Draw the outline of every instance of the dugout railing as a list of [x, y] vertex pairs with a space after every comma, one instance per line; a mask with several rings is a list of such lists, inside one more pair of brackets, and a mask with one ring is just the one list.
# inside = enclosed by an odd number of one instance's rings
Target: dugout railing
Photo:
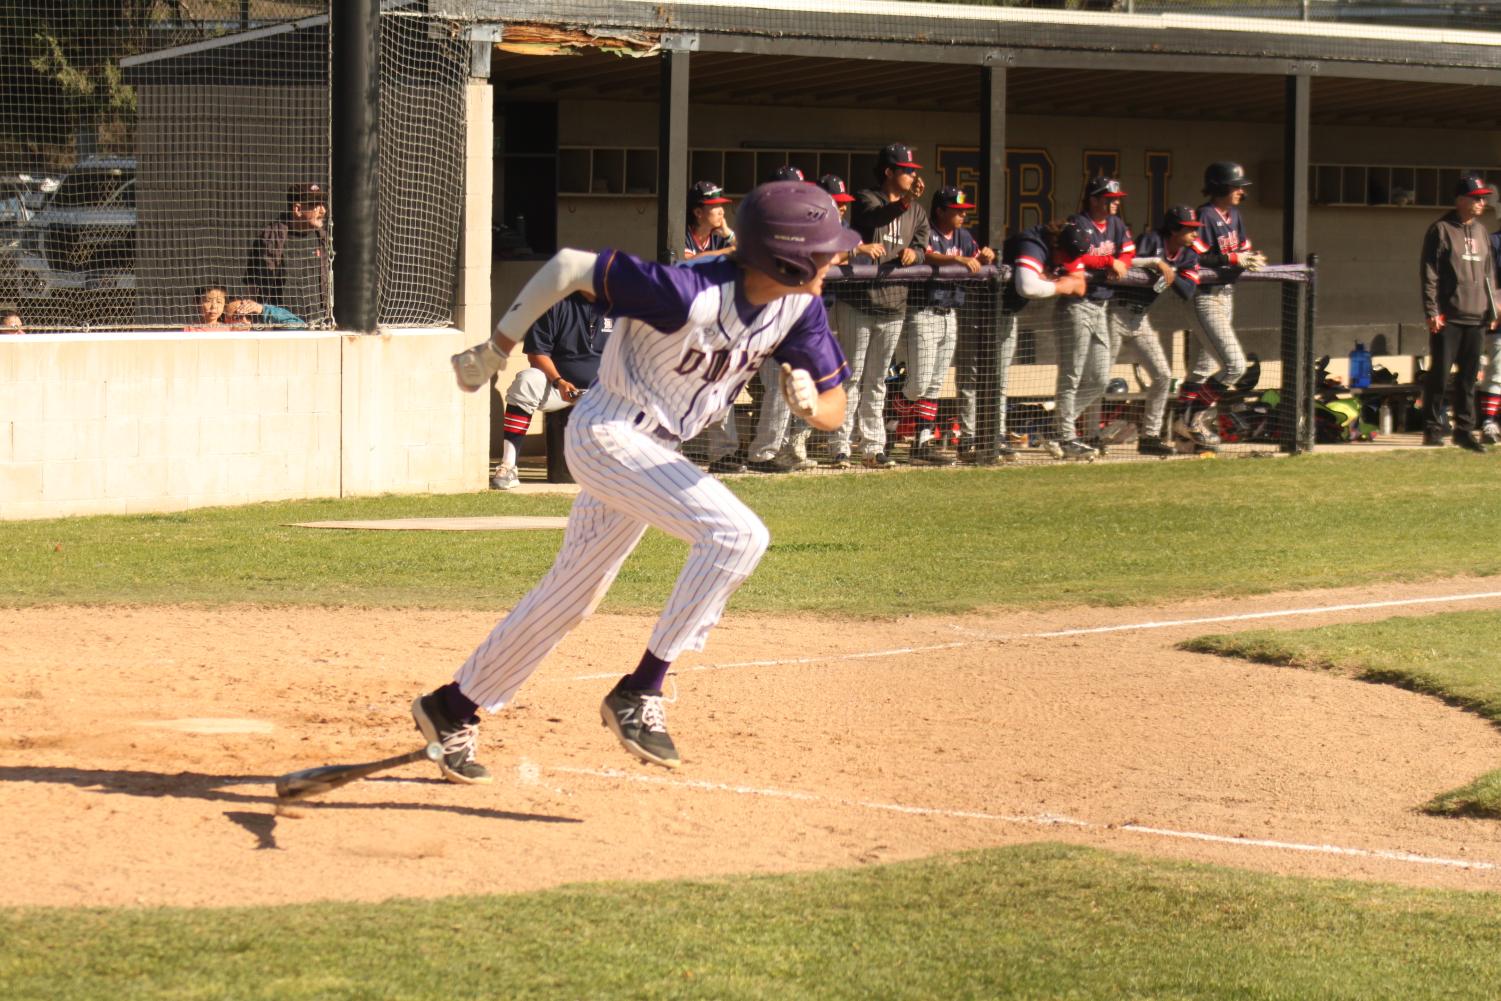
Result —
[[[1013, 275], [1007, 265], [984, 266], [976, 274], [959, 265], [888, 268], [859, 264], [831, 268], [824, 285], [831, 320], [854, 363], [860, 351], [850, 334], [851, 307], [886, 319], [901, 316], [902, 331], [880, 381], [885, 396], [879, 411], [886, 433], [885, 452], [900, 465], [911, 461], [923, 424], [913, 405], [931, 395], [938, 408], [933, 440], [943, 460], [986, 461], [988, 441], [1008, 446], [1007, 462], [1048, 463], [1059, 461], [1046, 445], [1058, 436], [1059, 344], [1071, 321], [1061, 299], [1033, 301], [1021, 307], [1007, 291]], [[1216, 403], [1209, 422], [1220, 439], [1217, 456], [1249, 456], [1306, 451], [1313, 447], [1313, 325], [1315, 321], [1316, 260], [1306, 264], [1273, 266], [1239, 275], [1235, 282], [1234, 324], [1247, 358], [1246, 370]], [[1155, 384], [1138, 338], [1125, 337], [1096, 398], [1078, 397], [1077, 436], [1100, 447], [1096, 458], [1133, 461], [1162, 458], [1137, 449]], [[1192, 307], [1168, 290], [1146, 311], [1169, 366], [1162, 436], [1182, 456], [1203, 455], [1203, 450], [1172, 428], [1184, 409], [1178, 393], [1190, 373], [1199, 338], [1199, 322]], [[913, 361], [931, 338], [931, 304], [938, 289], [940, 301], [963, 300], [949, 307], [954, 344], [940, 348], [940, 376], [921, 389], [910, 385], [914, 370], [933, 366]], [[743, 450], [758, 434], [766, 387], [753, 377], [737, 409], [735, 429]], [[808, 456], [826, 464], [833, 460], [837, 435], [815, 431], [807, 441]], [[871, 299], [892, 301], [878, 290], [894, 287], [906, 290], [907, 308], [882, 314], [870, 310]], [[1134, 268], [1111, 287], [1140, 288], [1153, 284], [1158, 274]], [[707, 433], [688, 444], [690, 454], [703, 459], [713, 450]], [[1200, 287], [1212, 288], [1225, 282], [1213, 269], [1203, 268]]]

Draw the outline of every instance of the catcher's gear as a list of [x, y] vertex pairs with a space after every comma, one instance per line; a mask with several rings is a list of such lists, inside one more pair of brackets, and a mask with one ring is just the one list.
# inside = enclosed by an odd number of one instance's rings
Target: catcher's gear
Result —
[[463, 392], [474, 392], [488, 385], [492, 379], [506, 367], [507, 355], [501, 352], [493, 340], [487, 340], [463, 352], [452, 356], [451, 360], [459, 387]]
[[794, 369], [787, 363], [782, 363], [781, 388], [785, 400], [796, 415], [806, 421], [811, 419], [817, 411], [819, 393], [810, 373], [803, 369]]

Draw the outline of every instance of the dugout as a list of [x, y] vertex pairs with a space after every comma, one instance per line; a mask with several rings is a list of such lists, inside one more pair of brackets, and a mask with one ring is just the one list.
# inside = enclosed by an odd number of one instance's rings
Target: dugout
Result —
[[[561, 245], [612, 245], [659, 257], [672, 254], [687, 185], [703, 175], [741, 194], [778, 162], [843, 173], [854, 187], [865, 183], [875, 148], [896, 138], [917, 148], [931, 184], [968, 187], [980, 207], [975, 228], [996, 246], [1009, 228], [1077, 210], [1083, 180], [1097, 171], [1118, 173], [1131, 193], [1125, 215], [1135, 230], [1171, 203], [1199, 204], [1202, 167], [1215, 158], [1243, 161], [1257, 183], [1242, 210], [1254, 241], [1275, 260], [1300, 261], [1312, 250], [1320, 255], [1319, 324], [1313, 351], [1342, 357], [1358, 338], [1382, 353], [1412, 355], [1426, 351], [1414, 272], [1417, 249], [1426, 226], [1450, 206], [1449, 185], [1462, 169], [1501, 173], [1501, 35], [1480, 31], [1169, 13], [1143, 3], [1138, 13], [898, 3], [845, 3], [815, 12], [790, 1], [736, 7], [713, 0], [649, 5], [623, 0], [571, 4], [446, 0], [447, 11], [500, 26], [488, 70], [496, 101], [495, 219], [501, 230], [492, 299], [503, 304], [533, 267], [526, 258]], [[1274, 343], [1246, 345], [1275, 355]]]

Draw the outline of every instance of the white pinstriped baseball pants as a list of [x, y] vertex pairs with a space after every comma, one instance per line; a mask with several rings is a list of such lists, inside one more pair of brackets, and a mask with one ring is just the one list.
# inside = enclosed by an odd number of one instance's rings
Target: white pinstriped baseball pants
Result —
[[1234, 285], [1200, 287], [1194, 299], [1194, 306], [1201, 328], [1194, 336], [1197, 353], [1189, 373], [1189, 382], [1201, 383], [1213, 376], [1227, 387], [1237, 381], [1246, 370], [1246, 358], [1233, 326], [1234, 302]]
[[1103, 391], [1114, 355], [1106, 302], [1086, 299], [1070, 299], [1063, 306], [1067, 321], [1059, 325], [1057, 336], [1058, 353], [1055, 398], [1056, 434], [1060, 440], [1070, 440], [1078, 437], [1077, 420], [1081, 406], [1080, 397], [1096, 385]]
[[[568, 632], [594, 611], [648, 525], [690, 543], [690, 554], [646, 646], [656, 656], [671, 663], [685, 650], [701, 650], [733, 591], [752, 573], [769, 544], [769, 532], [759, 518], [719, 481], [679, 454], [677, 447], [638, 426], [639, 405], [595, 386], [576, 406], [565, 433], [569, 470], [582, 488], [572, 508], [561, 548], [550, 571], [491, 632], [457, 672], [456, 678], [464, 695], [493, 713], [508, 703], [521, 685]], [[622, 664], [622, 674], [634, 665]]]
[[958, 326], [957, 309], [936, 309], [923, 307], [912, 311], [907, 315], [903, 335], [905, 350], [905, 378], [902, 393], [910, 401], [915, 402], [922, 399], [937, 400], [942, 392], [944, 380], [954, 355], [957, 340]]
[[[1140, 434], [1145, 437], [1160, 437], [1163, 429], [1163, 419], [1172, 380], [1170, 365], [1157, 333], [1144, 310], [1139, 311], [1118, 300], [1112, 300], [1108, 310], [1110, 335], [1112, 340], [1111, 362], [1117, 360], [1125, 339], [1131, 339], [1143, 366], [1151, 380], [1144, 402], [1144, 413]], [[1103, 397], [1103, 386], [1090, 406], [1094, 417], [1094, 427], [1098, 425], [1098, 400]]]
[[1483, 371], [1480, 387], [1483, 392], [1493, 395], [1501, 395], [1501, 334], [1488, 331], [1484, 338]]
[[828, 446], [831, 454], [851, 454], [852, 443], [859, 443], [863, 453], [883, 452], [886, 444], [885, 418], [886, 376], [903, 327], [904, 313], [882, 314], [866, 313], [836, 299], [836, 327], [838, 340], [850, 366], [852, 380], [846, 384], [847, 400], [845, 421], [832, 435]]

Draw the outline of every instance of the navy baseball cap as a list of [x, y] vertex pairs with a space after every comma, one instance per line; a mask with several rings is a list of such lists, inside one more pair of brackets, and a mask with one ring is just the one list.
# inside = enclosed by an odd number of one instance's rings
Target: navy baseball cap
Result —
[[324, 204], [327, 199], [327, 193], [324, 186], [315, 182], [304, 182], [291, 184], [288, 189], [288, 201], [303, 204]]
[[1476, 174], [1467, 174], [1462, 176], [1457, 180], [1454, 191], [1455, 197], [1484, 197], [1494, 194], [1494, 190], [1485, 181], [1482, 177]]
[[973, 203], [962, 188], [948, 186], [940, 189], [934, 194], [932, 202], [932, 211], [936, 212], [942, 209], [953, 208], [959, 208], [967, 211], [973, 208]]
[[1101, 196], [1109, 198], [1120, 198], [1126, 195], [1118, 179], [1097, 176], [1090, 179], [1086, 187], [1086, 197], [1092, 197]]
[[820, 177], [817, 183], [824, 191], [828, 193], [836, 204], [848, 204], [856, 200], [849, 194], [845, 181], [837, 175], [830, 173]]
[[804, 173], [798, 168], [789, 164], [785, 164], [777, 168], [767, 179], [767, 182], [784, 181], [806, 181]]
[[878, 155], [878, 161], [881, 167], [896, 167], [914, 169], [920, 169], [922, 165], [916, 162], [914, 154], [911, 148], [905, 144], [897, 142], [889, 144], [882, 148]]
[[708, 181], [698, 181], [689, 189], [689, 207], [709, 206], [729, 204], [732, 200], [725, 197], [722, 186], [714, 182]]
[[1170, 230], [1188, 228], [1200, 228], [1202, 224], [1195, 209], [1186, 205], [1177, 205], [1167, 210], [1163, 218], [1163, 227]]

